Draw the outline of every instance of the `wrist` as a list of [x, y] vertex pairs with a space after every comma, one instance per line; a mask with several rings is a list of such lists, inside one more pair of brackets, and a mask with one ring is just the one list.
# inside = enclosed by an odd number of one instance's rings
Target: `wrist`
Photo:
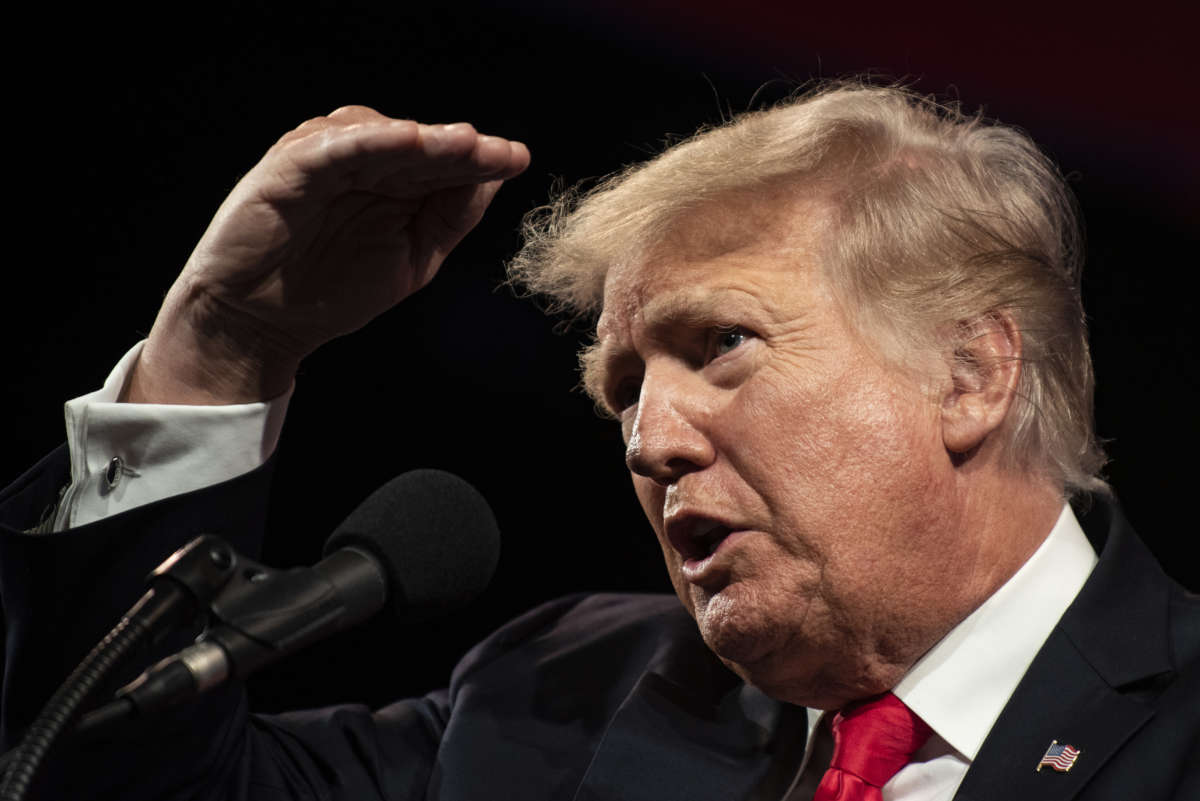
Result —
[[266, 331], [260, 321], [221, 302], [210, 293], [180, 280], [168, 293], [141, 354], [120, 395], [122, 402], [205, 405], [219, 405], [265, 401], [283, 394], [290, 388], [301, 358]]

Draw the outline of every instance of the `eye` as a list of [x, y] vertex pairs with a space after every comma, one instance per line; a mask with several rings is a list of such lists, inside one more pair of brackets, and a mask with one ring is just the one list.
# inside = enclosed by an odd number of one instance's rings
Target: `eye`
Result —
[[746, 329], [736, 326], [730, 326], [714, 329], [710, 347], [710, 357], [707, 361], [723, 356], [741, 346], [752, 335]]

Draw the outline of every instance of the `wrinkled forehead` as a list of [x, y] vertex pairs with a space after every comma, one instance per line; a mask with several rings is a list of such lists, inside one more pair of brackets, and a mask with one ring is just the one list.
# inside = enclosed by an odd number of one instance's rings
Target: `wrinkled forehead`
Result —
[[757, 194], [739, 193], [711, 202], [673, 220], [660, 236], [626, 262], [610, 266], [605, 278], [602, 309], [595, 334], [598, 342], [614, 337], [627, 339], [630, 326], [656, 312], [702, 310], [707, 297], [717, 292], [759, 291], [768, 266], [810, 264], [820, 261], [817, 251], [830, 218], [826, 204], [817, 199], [797, 196], [793, 190], [763, 191]]

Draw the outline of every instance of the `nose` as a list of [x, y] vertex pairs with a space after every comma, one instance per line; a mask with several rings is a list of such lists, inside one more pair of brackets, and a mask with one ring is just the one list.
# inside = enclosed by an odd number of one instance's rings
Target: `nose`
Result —
[[715, 460], [715, 448], [703, 428], [707, 417], [700, 388], [690, 386], [687, 381], [665, 374], [652, 375], [648, 369], [643, 379], [635, 417], [627, 434], [626, 463], [631, 472], [651, 479], [662, 486], [669, 486], [686, 474], [707, 467]]

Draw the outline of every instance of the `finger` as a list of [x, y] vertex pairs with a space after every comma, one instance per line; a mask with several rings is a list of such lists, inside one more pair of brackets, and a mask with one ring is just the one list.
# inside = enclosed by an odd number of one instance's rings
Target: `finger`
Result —
[[467, 123], [445, 126], [421, 126], [419, 130], [420, 141], [415, 151], [392, 160], [382, 158], [363, 171], [363, 177], [371, 176], [377, 179], [375, 184], [365, 188], [399, 197], [427, 194], [438, 189], [512, 178], [526, 169], [531, 161], [529, 151], [523, 143], [511, 141], [501, 137], [479, 134]]
[[463, 161], [467, 169], [488, 175], [493, 178], [508, 178], [520, 173], [528, 166], [530, 160], [529, 151], [524, 144], [496, 136], [479, 133], [470, 123], [456, 123], [448, 125], [420, 126], [419, 133], [423, 155], [431, 161]]
[[303, 122], [295, 128], [287, 132], [277, 140], [276, 146], [290, 143], [329, 128], [344, 127], [354, 124], [370, 122], [379, 123], [390, 121], [388, 117], [369, 107], [358, 105], [347, 105], [333, 110], [327, 115], [315, 117]]
[[312, 135], [292, 142], [272, 155], [262, 169], [282, 179], [282, 192], [369, 190], [400, 198], [419, 197], [438, 189], [512, 177], [525, 169], [529, 162], [528, 150], [523, 144], [480, 134], [469, 124], [423, 125], [408, 121], [380, 119], [333, 127], [313, 128]]
[[[455, 123], [446, 125], [418, 125], [418, 136], [427, 154], [431, 156], [450, 156], [467, 154], [476, 147], [483, 161], [489, 161], [488, 156], [504, 155], [502, 159], [506, 164], [509, 160], [510, 151], [505, 150], [507, 141], [501, 138], [479, 134], [470, 123]], [[330, 130], [358, 125], [373, 125], [386, 126], [390, 123], [398, 123], [405, 126], [413, 124], [408, 120], [394, 120], [367, 106], [349, 105], [337, 108], [325, 116], [309, 119], [282, 136], [277, 144], [286, 144]], [[519, 173], [528, 162], [528, 151], [519, 143], [509, 143], [519, 145], [520, 156], [516, 159], [521, 164], [514, 170]]]
[[368, 106], [358, 105], [345, 105], [338, 108], [326, 115], [326, 119], [345, 125], [376, 121], [388, 121], [392, 119]]
[[480, 136], [469, 123], [439, 124], [432, 125], [388, 118], [366, 107], [341, 107], [327, 116], [308, 120], [281, 138], [274, 149], [276, 158], [290, 158], [303, 168], [318, 169], [336, 165], [351, 166], [356, 159], [376, 157], [390, 157], [420, 161], [452, 161], [470, 155]]
[[514, 177], [522, 172], [530, 165], [531, 157], [528, 149], [522, 142], [507, 140], [496, 136], [481, 135], [478, 140], [475, 158], [480, 165], [496, 165], [495, 178], [506, 179]]

